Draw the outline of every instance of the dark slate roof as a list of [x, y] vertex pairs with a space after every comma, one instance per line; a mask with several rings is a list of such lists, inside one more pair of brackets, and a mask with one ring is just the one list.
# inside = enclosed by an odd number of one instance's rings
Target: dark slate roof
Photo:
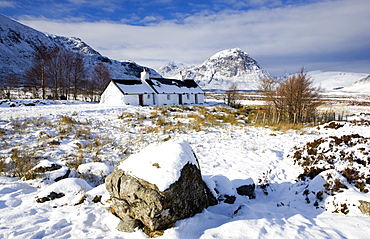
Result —
[[194, 80], [183, 80], [185, 81], [173, 79], [159, 78], [149, 78], [151, 79], [145, 81], [158, 93], [161, 94], [173, 94], [171, 93], [180, 94], [194, 94], [203, 93], [203, 92]]
[[147, 84], [146, 83], [141, 81], [142, 80], [112, 80], [112, 81], [120, 90], [123, 94], [150, 94], [155, 93], [153, 89]]

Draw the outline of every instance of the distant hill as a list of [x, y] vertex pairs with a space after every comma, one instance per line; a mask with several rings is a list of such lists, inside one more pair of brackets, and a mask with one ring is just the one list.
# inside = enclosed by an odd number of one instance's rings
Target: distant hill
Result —
[[[306, 73], [311, 77], [315, 86], [320, 88], [325, 91], [352, 91], [361, 92], [366, 89], [357, 88], [351, 86], [360, 84], [359, 80], [369, 74], [364, 73], [342, 72], [337, 72], [331, 71], [327, 72], [321, 71], [311, 71]], [[369, 89], [370, 87], [370, 82], [363, 82], [364, 84], [368, 84]]]
[[370, 73], [362, 78], [354, 82], [351, 86], [344, 88], [345, 91], [352, 92], [370, 93]]
[[[33, 62], [33, 58], [36, 48], [41, 46], [50, 47], [58, 47], [67, 50], [81, 53], [84, 57], [86, 67], [91, 70], [99, 63], [105, 64], [108, 68], [111, 74], [112, 78], [127, 79], [138, 79], [143, 68], [143, 67], [132, 61], [116, 61], [102, 55], [84, 42], [80, 38], [58, 36], [40, 32], [30, 27], [24, 25], [7, 17], [0, 14], [0, 83], [10, 74], [14, 74], [19, 76], [23, 76], [24, 72], [32, 66]], [[154, 69], [148, 69], [152, 77], [161, 77]]]

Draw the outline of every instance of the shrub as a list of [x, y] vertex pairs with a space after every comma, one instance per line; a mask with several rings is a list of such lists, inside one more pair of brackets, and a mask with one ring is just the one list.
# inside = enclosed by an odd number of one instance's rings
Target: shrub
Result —
[[4, 159], [2, 158], [0, 158], [0, 173], [4, 172], [6, 168], [6, 164]]
[[308, 77], [303, 68], [299, 73], [288, 77], [281, 81], [275, 89], [265, 92], [266, 100], [269, 106], [270, 113], [276, 117], [276, 123], [282, 122], [296, 124], [308, 122], [311, 122], [315, 116], [316, 110], [320, 103], [320, 98], [317, 89], [312, 86], [313, 82], [309, 76]]
[[[344, 135], [340, 137], [332, 136], [325, 138], [320, 138], [308, 143], [302, 147], [295, 147], [292, 154], [289, 156], [293, 158], [294, 163], [302, 167], [304, 172], [298, 176], [298, 180], [312, 179], [322, 172], [329, 169], [335, 169], [343, 175], [347, 180], [351, 184], [358, 188], [362, 192], [366, 193], [369, 191], [367, 187], [370, 183], [370, 174], [362, 173], [369, 171], [367, 167], [369, 158], [368, 156], [368, 151], [364, 148], [356, 148], [356, 145], [361, 144], [370, 144], [370, 138], [366, 138], [356, 134], [352, 134], [350, 135]], [[334, 182], [334, 185], [326, 185], [333, 187], [332, 192], [338, 192], [342, 188], [346, 187], [339, 182]]]

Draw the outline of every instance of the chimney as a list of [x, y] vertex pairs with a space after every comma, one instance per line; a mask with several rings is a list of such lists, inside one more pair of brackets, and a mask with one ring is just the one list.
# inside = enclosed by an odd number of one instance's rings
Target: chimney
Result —
[[178, 76], [178, 80], [179, 80], [183, 81], [184, 79], [184, 77], [182, 71], [180, 71]]
[[144, 81], [148, 79], [149, 79], [149, 72], [146, 72], [145, 67], [141, 73], [141, 80]]

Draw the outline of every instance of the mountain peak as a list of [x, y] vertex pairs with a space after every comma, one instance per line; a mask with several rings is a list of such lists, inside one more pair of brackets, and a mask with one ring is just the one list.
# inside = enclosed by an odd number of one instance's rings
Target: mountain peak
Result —
[[249, 54], [243, 51], [239, 48], [231, 48], [233, 49], [229, 49], [223, 50], [214, 54], [214, 55], [209, 58], [210, 59], [218, 59], [233, 56], [242, 56], [244, 55], [249, 57]]
[[183, 72], [184, 78], [193, 78], [204, 89], [212, 89], [225, 90], [229, 89], [231, 85], [236, 84], [240, 90], [256, 90], [261, 79], [267, 76], [266, 72], [262, 70], [258, 63], [245, 52], [238, 48], [234, 48], [221, 51], [215, 54], [209, 58], [200, 65], [190, 68]]

